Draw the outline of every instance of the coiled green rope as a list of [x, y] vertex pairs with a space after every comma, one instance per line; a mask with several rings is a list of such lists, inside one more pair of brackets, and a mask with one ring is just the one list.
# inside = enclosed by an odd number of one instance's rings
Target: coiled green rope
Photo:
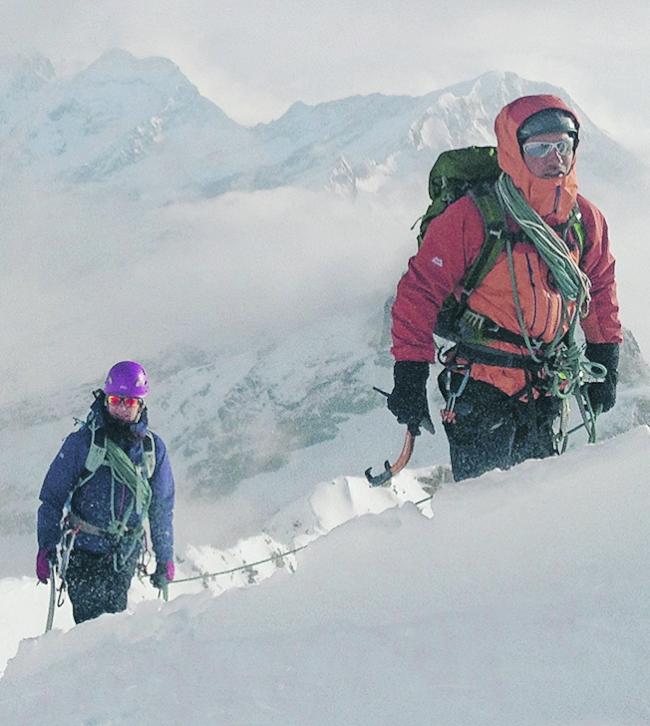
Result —
[[502, 173], [496, 184], [496, 190], [499, 200], [535, 246], [551, 272], [556, 285], [563, 299], [577, 303], [581, 318], [588, 314], [590, 300], [590, 281], [586, 274], [581, 271], [564, 241], [528, 204], [509, 176]]
[[[533, 346], [527, 331], [517, 288], [511, 241], [506, 241], [506, 250], [518, 324], [530, 356], [537, 363], [545, 362], [549, 393], [560, 399], [567, 399], [573, 395], [579, 395], [579, 388], [587, 381], [604, 380], [607, 372], [604, 366], [590, 361], [584, 356], [584, 346], [578, 345], [575, 339], [575, 329], [578, 317], [585, 317], [588, 313], [591, 299], [590, 292], [591, 283], [587, 276], [578, 266], [564, 241], [528, 204], [509, 176], [502, 173], [496, 184], [496, 191], [499, 201], [525, 233], [549, 268], [562, 299], [562, 321], [546, 353], [540, 357], [540, 351]], [[568, 306], [572, 302], [576, 303], [577, 314], [570, 316]], [[565, 336], [564, 324], [569, 327]]]

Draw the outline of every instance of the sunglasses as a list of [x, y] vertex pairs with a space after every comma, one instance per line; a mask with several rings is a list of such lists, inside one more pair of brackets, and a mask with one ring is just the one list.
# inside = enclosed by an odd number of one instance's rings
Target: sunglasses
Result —
[[116, 407], [122, 403], [127, 408], [133, 408], [141, 405], [142, 399], [135, 397], [124, 397], [110, 394], [106, 398], [108, 405]]
[[522, 148], [525, 154], [535, 158], [541, 158], [545, 157], [553, 150], [557, 151], [562, 156], [567, 155], [573, 148], [573, 141], [568, 139], [562, 139], [556, 142], [542, 141], [537, 141], [524, 143]]

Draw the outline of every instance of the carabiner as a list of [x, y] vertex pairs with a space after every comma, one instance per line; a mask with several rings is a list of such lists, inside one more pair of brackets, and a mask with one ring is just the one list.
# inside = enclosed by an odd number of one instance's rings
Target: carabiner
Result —
[[[445, 407], [440, 412], [443, 423], [452, 424], [456, 422], [455, 404], [457, 399], [462, 395], [469, 379], [470, 369], [468, 365], [447, 366], [445, 379], [448, 396]], [[463, 372], [463, 377], [458, 386], [456, 391], [452, 391], [451, 383], [452, 373], [460, 373], [461, 369]]]

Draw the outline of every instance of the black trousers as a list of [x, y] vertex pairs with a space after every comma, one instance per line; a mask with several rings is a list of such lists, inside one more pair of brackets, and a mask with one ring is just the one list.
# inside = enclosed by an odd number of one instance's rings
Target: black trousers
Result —
[[[454, 410], [456, 414], [454, 422], [443, 422], [449, 445], [453, 476], [456, 481], [478, 476], [494, 468], [507, 469], [530, 458], [544, 458], [555, 454], [553, 423], [560, 413], [561, 403], [557, 398], [545, 396], [526, 402], [510, 397], [495, 387], [483, 382], [468, 379], [465, 389], [456, 401]], [[446, 370], [438, 378], [439, 387], [446, 401], [449, 396], [446, 384]], [[462, 374], [452, 373], [451, 388], [457, 391], [462, 379]]]
[[128, 592], [135, 570], [139, 554], [139, 548], [124, 562], [119, 572], [115, 571], [112, 554], [98, 554], [76, 549], [72, 550], [66, 574], [67, 587], [73, 610], [74, 619], [77, 624], [97, 617], [105, 613], [117, 613], [126, 609]]

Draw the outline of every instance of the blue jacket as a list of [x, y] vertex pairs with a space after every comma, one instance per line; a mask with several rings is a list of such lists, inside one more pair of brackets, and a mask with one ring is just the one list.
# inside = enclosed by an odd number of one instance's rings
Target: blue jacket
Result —
[[[85, 425], [66, 438], [59, 452], [50, 466], [41, 489], [37, 531], [39, 548], [54, 550], [62, 535], [61, 522], [64, 508], [83, 471], [91, 442], [91, 430]], [[173, 560], [173, 513], [175, 486], [166, 446], [160, 437], [151, 431], [154, 440], [156, 463], [153, 474], [149, 481], [152, 491], [152, 496], [148, 514], [153, 549], [158, 563]], [[115, 514], [120, 520], [133, 498], [129, 488], [122, 484], [115, 482], [113, 502], [111, 503], [111, 470], [103, 464], [89, 480], [74, 493], [71, 500], [71, 508], [81, 519], [101, 529], [107, 529], [112, 519], [111, 504]], [[146, 408], [138, 423], [130, 426], [130, 431], [107, 427], [107, 433], [127, 454], [134, 463], [141, 463], [143, 455], [142, 439], [148, 430]], [[115, 543], [103, 536], [78, 532], [74, 547], [94, 553], [108, 553], [115, 551]], [[103, 408], [103, 396], [96, 400], [91, 408], [99, 426], [105, 426], [108, 415]], [[142, 520], [133, 510], [128, 522], [128, 528], [137, 528]]]

